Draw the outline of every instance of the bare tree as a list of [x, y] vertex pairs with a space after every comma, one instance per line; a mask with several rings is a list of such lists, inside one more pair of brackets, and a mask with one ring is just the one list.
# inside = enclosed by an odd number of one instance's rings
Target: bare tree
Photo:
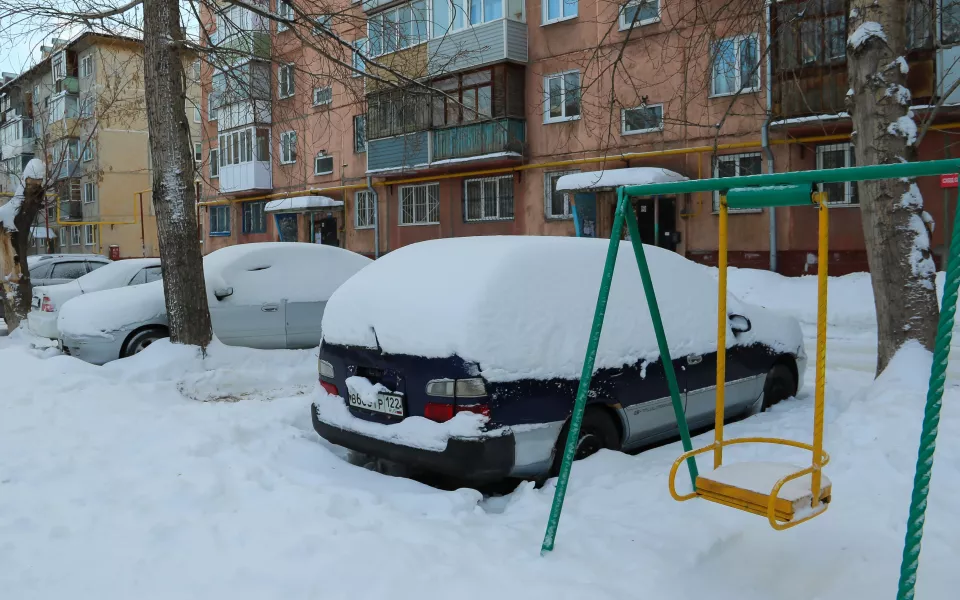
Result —
[[22, 181], [12, 199], [6, 204], [0, 207], [0, 284], [3, 294], [1, 299], [4, 309], [4, 318], [10, 330], [15, 329], [26, 316], [30, 306], [32, 293], [27, 262], [28, 248], [31, 227], [37, 214], [44, 203], [44, 189], [43, 185], [44, 167], [43, 162], [35, 159], [28, 164], [23, 174]]

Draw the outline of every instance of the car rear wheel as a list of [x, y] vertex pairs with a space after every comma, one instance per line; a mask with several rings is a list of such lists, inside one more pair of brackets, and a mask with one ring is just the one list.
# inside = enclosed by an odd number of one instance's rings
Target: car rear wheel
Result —
[[134, 334], [126, 343], [121, 357], [123, 358], [132, 356], [144, 350], [154, 342], [170, 336], [166, 330], [158, 328], [152, 328], [140, 331]]
[[[602, 449], [618, 449], [620, 445], [619, 433], [611, 415], [603, 408], [594, 406], [586, 409], [582, 421], [574, 461], [589, 457]], [[569, 419], [561, 431], [558, 439], [550, 475], [556, 475], [559, 471], [562, 461], [568, 435], [570, 423]]]
[[764, 384], [761, 411], [764, 411], [782, 401], [794, 395], [797, 389], [797, 384], [792, 372], [789, 367], [783, 364], [775, 364], [767, 374]]

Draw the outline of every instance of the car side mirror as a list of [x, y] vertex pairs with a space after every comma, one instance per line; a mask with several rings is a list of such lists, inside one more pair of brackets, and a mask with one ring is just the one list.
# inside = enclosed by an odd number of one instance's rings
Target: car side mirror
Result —
[[219, 288], [214, 290], [214, 294], [217, 299], [221, 300], [232, 295], [234, 291], [232, 287], [228, 287], [226, 288]]
[[752, 329], [752, 323], [747, 317], [736, 314], [730, 314], [728, 318], [730, 323], [732, 332], [736, 335], [748, 332]]

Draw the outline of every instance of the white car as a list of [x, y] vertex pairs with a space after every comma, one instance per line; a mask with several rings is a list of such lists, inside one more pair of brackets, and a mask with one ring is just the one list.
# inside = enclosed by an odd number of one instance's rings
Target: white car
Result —
[[[336, 247], [317, 244], [270, 242], [229, 246], [212, 252], [203, 259], [204, 276], [213, 332], [224, 344], [267, 349], [317, 347], [321, 340], [321, 323], [327, 301], [338, 287], [372, 261], [364, 256]], [[162, 280], [151, 284], [107, 290], [74, 298], [63, 307], [57, 319], [62, 351], [95, 364], [101, 364], [138, 353], [155, 341], [169, 335]]]
[[60, 308], [69, 300], [80, 295], [93, 292], [155, 281], [161, 278], [160, 258], [148, 258], [144, 259], [132, 259], [108, 263], [94, 271], [67, 283], [56, 285], [43, 285], [33, 287], [31, 309], [28, 315], [28, 328], [37, 335], [53, 339], [58, 339], [57, 320]]

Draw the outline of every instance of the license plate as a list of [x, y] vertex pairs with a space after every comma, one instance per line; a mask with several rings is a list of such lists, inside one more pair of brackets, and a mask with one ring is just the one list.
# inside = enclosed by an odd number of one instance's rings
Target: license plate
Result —
[[373, 401], [367, 401], [358, 394], [350, 390], [348, 398], [348, 403], [354, 407], [396, 416], [404, 416], [403, 399], [403, 395], [384, 392], [379, 392]]

